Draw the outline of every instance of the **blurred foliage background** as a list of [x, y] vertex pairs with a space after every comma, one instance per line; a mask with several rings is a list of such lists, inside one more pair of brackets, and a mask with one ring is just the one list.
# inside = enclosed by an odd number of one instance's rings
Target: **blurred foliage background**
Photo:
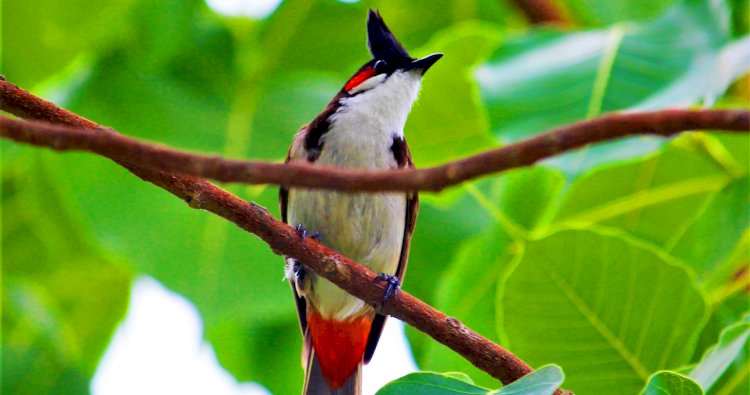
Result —
[[[200, 0], [124, 0], [113, 2], [86, 0], [4, 0], [2, 4], [2, 73], [10, 81], [122, 133], [186, 149], [240, 158], [283, 159], [294, 131], [318, 114], [352, 72], [367, 60], [364, 24], [368, 7], [378, 8], [394, 32], [415, 57], [442, 51], [446, 56], [426, 75], [422, 93], [405, 129], [418, 167], [434, 165], [527, 137], [549, 128], [609, 112], [679, 107], [748, 108], [750, 55], [748, 0], [561, 1], [569, 26], [529, 26], [522, 12], [509, 0], [383, 1], [284, 0], [275, 12], [263, 20], [218, 15]], [[691, 375], [711, 394], [748, 394], [748, 259], [750, 214], [747, 134], [689, 133], [670, 139], [638, 137], [587, 148], [539, 164], [423, 197], [405, 289], [516, 353], [535, 367], [556, 362], [566, 373], [565, 387], [579, 394], [636, 394], [656, 371], [667, 369]], [[126, 312], [131, 281], [146, 273], [195, 303], [203, 318], [206, 334], [223, 366], [240, 380], [256, 380], [277, 394], [298, 393], [302, 380], [298, 352], [301, 342], [289, 287], [281, 281], [281, 259], [255, 237], [214, 216], [195, 210], [109, 161], [82, 153], [60, 155], [2, 141], [2, 393], [85, 393], [110, 338]], [[424, 370], [465, 372], [479, 385], [497, 389], [500, 384], [439, 344], [410, 328], [406, 329], [418, 364]], [[277, 213], [277, 188], [230, 185], [228, 189]], [[714, 347], [714, 358], [699, 365], [716, 373], [707, 380], [692, 367], [723, 333], [740, 347]]]

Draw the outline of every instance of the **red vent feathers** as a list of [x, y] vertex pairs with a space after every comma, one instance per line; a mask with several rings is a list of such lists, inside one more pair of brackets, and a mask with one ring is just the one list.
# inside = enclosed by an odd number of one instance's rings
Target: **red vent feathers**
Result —
[[358, 366], [362, 362], [367, 340], [371, 326], [372, 318], [368, 316], [357, 318], [350, 321], [325, 320], [313, 309], [308, 316], [308, 325], [314, 350], [319, 361], [323, 376], [333, 389], [337, 389], [343, 386], [346, 381], [356, 370]]
[[345, 85], [344, 90], [348, 92], [356, 87], [368, 79], [376, 74], [376, 70], [371, 67], [367, 67], [359, 72], [350, 79]]

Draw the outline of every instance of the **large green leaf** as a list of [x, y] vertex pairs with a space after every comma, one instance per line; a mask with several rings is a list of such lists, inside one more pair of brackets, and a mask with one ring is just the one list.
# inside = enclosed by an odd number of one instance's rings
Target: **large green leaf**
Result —
[[636, 393], [646, 382], [652, 371], [680, 366], [689, 360], [706, 312], [704, 299], [687, 272], [664, 256], [613, 233], [603, 233], [586, 230], [566, 230], [528, 243], [523, 257], [498, 288], [498, 327], [508, 347], [531, 364], [558, 363], [565, 369], [567, 377], [566, 386], [577, 393], [610, 393], [612, 388], [618, 388], [620, 393]]
[[[674, 246], [691, 226], [711, 197], [733, 181], [733, 175], [721, 166], [701, 148], [691, 144], [691, 138], [687, 136], [671, 144], [657, 155], [642, 159], [597, 169], [576, 181], [565, 198], [554, 220], [559, 223], [600, 224], [624, 230], [635, 236], [661, 246]], [[738, 235], [734, 235], [734, 241], [729, 240], [723, 244], [736, 242]], [[739, 217], [735, 222], [744, 222]], [[697, 232], [706, 227], [697, 227]]]
[[32, 152], [32, 148], [25, 148], [12, 161], [4, 158], [2, 178], [3, 203], [2, 208], [2, 341], [2, 393], [87, 393], [88, 385], [116, 327], [127, 307], [132, 272], [111, 257], [103, 254], [78, 226], [78, 219], [67, 204], [67, 196], [71, 191], [58, 188], [50, 181], [58, 176], [56, 169], [46, 169], [41, 158], [56, 155], [48, 152]]
[[[476, 75], [490, 118], [492, 129], [497, 138], [506, 141], [518, 140], [549, 128], [615, 110], [640, 110], [689, 105], [701, 102], [712, 103], [734, 79], [750, 69], [750, 37], [732, 43], [727, 23], [728, 13], [723, 3], [704, 0], [687, 0], [671, 8], [656, 20], [646, 23], [622, 23], [607, 29], [567, 33], [551, 31], [537, 31], [504, 43], [492, 56], [489, 62], [477, 70]], [[661, 145], [659, 139], [642, 137], [598, 146], [552, 161], [570, 173], [576, 173], [594, 164], [643, 154]]]
[[530, 395], [551, 395], [562, 384], [564, 377], [562, 370], [557, 365], [547, 365], [498, 390], [493, 391], [475, 386], [468, 377], [462, 374], [458, 376], [454, 373], [441, 374], [429, 372], [420, 372], [409, 374], [386, 385], [378, 391], [377, 395], [421, 394], [430, 395], [470, 394], [505, 395], [519, 394]]
[[704, 391], [698, 383], [690, 378], [675, 372], [667, 371], [660, 371], [650, 377], [645, 387], [640, 394], [643, 395], [703, 395]]

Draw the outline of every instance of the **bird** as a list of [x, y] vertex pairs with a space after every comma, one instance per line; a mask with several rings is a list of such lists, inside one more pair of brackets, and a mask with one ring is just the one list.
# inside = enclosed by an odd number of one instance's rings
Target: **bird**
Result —
[[[372, 59], [359, 68], [327, 105], [323, 111], [294, 135], [286, 161], [344, 168], [376, 170], [413, 168], [414, 164], [403, 131], [409, 113], [419, 93], [422, 75], [444, 55], [437, 53], [418, 59], [412, 58], [388, 28], [379, 12], [371, 9], [367, 19], [367, 42]], [[414, 192], [391, 192], [369, 193], [281, 187], [279, 191], [281, 217], [284, 222], [297, 228], [301, 238], [310, 237], [379, 273], [378, 278], [388, 281], [382, 303], [397, 292], [404, 275], [418, 208], [418, 194]], [[304, 395], [346, 395], [361, 393], [362, 366], [372, 358], [387, 317], [379, 313], [376, 306], [369, 305], [306, 268], [304, 263], [286, 257], [285, 274], [292, 288], [303, 336], [302, 364], [305, 370]]]

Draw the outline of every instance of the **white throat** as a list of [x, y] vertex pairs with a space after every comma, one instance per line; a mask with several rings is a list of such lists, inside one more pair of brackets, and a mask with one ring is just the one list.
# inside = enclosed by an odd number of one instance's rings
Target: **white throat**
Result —
[[341, 108], [330, 118], [331, 129], [322, 136], [323, 148], [318, 162], [347, 167], [368, 168], [393, 168], [393, 156], [389, 154], [394, 135], [403, 138], [403, 129], [412, 106], [418, 95], [422, 75], [415, 71], [396, 71], [382, 83], [368, 90], [351, 97], [341, 98]]

